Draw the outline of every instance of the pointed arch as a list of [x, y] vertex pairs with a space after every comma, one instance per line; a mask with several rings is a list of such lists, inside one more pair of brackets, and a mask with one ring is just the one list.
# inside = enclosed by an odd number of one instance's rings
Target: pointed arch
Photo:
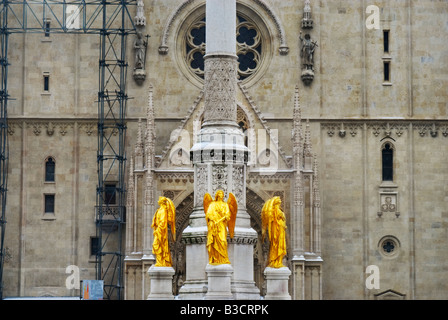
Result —
[[44, 164], [44, 181], [47, 182], [55, 182], [56, 168], [56, 164], [55, 157], [51, 156], [47, 156], [45, 159]]
[[387, 140], [382, 144], [381, 148], [381, 152], [382, 174], [382, 181], [394, 181], [394, 161], [395, 147], [392, 141]]

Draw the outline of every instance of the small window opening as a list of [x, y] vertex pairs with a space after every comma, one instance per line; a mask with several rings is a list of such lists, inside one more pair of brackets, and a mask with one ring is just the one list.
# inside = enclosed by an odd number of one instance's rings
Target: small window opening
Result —
[[388, 143], [387, 143], [382, 151], [382, 180], [385, 181], [393, 181], [393, 150], [390, 144]]
[[54, 182], [55, 180], [55, 163], [53, 159], [52, 157], [48, 158], [45, 164], [45, 181], [48, 182]]
[[90, 255], [94, 256], [95, 254], [96, 256], [99, 251], [100, 253], [100, 241], [99, 237], [91, 237], [90, 240]]
[[45, 33], [44, 32], [45, 37], [50, 37], [50, 23], [51, 22], [47, 21], [45, 23], [44, 31]]
[[106, 184], [105, 187], [105, 204], [108, 205], [115, 205], [116, 203], [116, 185], [114, 184]]
[[44, 74], [43, 76], [44, 84], [44, 91], [47, 92], [49, 91], [49, 80], [50, 76], [48, 74]]
[[389, 30], [384, 30], [383, 33], [383, 38], [384, 52], [388, 53], [389, 51]]
[[53, 194], [49, 195], [45, 195], [45, 213], [54, 213], [55, 203], [55, 195]]
[[386, 82], [390, 82], [390, 63], [389, 61], [385, 61], [384, 64], [384, 81]]

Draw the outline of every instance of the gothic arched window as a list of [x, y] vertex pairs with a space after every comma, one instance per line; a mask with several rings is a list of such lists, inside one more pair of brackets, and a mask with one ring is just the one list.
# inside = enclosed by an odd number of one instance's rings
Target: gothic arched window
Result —
[[385, 181], [393, 181], [393, 155], [394, 151], [392, 146], [390, 143], [386, 143], [383, 148], [382, 151], [382, 180]]
[[48, 182], [54, 182], [55, 180], [55, 162], [53, 158], [52, 157], [48, 157], [45, 163], [45, 181]]

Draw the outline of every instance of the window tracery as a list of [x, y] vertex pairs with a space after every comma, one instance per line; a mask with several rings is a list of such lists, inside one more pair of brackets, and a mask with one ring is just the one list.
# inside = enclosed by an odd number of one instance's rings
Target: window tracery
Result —
[[[238, 57], [238, 76], [239, 80], [244, 80], [258, 71], [262, 58], [262, 37], [260, 31], [254, 22], [240, 15], [237, 15], [236, 40], [237, 44], [236, 53]], [[205, 42], [205, 26], [206, 22], [204, 17], [191, 24], [186, 34], [186, 62], [192, 72], [201, 78], [204, 79], [204, 58], [206, 45]]]

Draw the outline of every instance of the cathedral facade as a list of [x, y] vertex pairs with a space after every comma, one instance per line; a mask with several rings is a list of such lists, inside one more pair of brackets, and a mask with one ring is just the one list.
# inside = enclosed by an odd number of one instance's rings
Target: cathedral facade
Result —
[[[123, 299], [146, 299], [150, 291], [149, 267], [153, 265], [151, 221], [160, 196], [171, 198], [176, 208], [176, 238], [170, 241], [174, 268], [173, 295], [179, 295], [188, 279], [186, 246], [202, 240], [183, 236], [209, 177], [213, 177], [212, 189], [237, 190], [238, 200], [245, 203], [251, 227], [259, 236], [246, 240], [253, 248], [253, 280], [261, 297], [267, 292], [264, 277], [269, 244], [261, 239], [261, 210], [266, 200], [278, 195], [287, 219], [287, 254], [283, 262], [291, 271], [288, 288], [292, 299], [448, 299], [448, 162], [448, 21], [447, 1], [413, 1], [237, 0], [236, 33], [238, 64], [236, 94], [237, 122], [249, 152], [246, 169], [227, 172], [225, 167], [194, 171], [190, 153], [205, 117], [204, 70], [206, 11], [205, 0], [143, 0], [133, 9], [139, 33], [127, 37], [129, 66], [127, 81], [129, 99], [126, 113], [126, 221], [121, 238], [111, 229], [110, 241], [123, 241]], [[9, 47], [9, 106], [9, 172], [4, 272], [4, 296], [77, 296], [80, 290], [67, 281], [75, 267], [81, 279], [95, 279], [97, 156], [98, 37], [94, 35], [38, 34], [12, 34]], [[118, 178], [112, 171], [105, 186], [114, 189]]]

